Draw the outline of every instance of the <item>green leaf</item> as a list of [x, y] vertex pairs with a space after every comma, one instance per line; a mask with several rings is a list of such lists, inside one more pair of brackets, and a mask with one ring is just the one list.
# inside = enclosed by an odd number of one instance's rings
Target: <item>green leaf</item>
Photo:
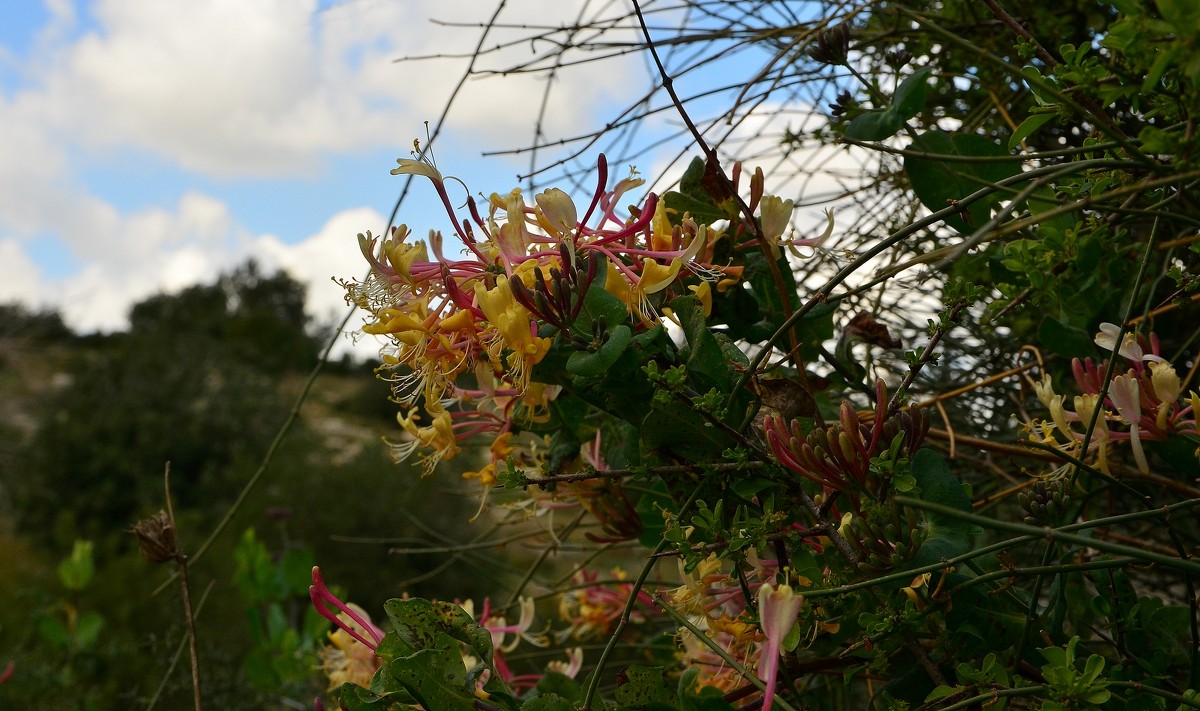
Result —
[[624, 324], [620, 324], [608, 331], [609, 336], [607, 341], [595, 352], [577, 351], [569, 356], [567, 362], [567, 371], [573, 375], [581, 377], [598, 377], [603, 375], [621, 356], [632, 340], [632, 332], [629, 327]]
[[1069, 358], [1078, 357], [1082, 358], [1092, 354], [1095, 349], [1092, 338], [1087, 332], [1063, 322], [1047, 314], [1041, 321], [1038, 328], [1038, 338], [1041, 344], [1056, 354]]
[[736, 445], [735, 441], [723, 432], [712, 426], [697, 412], [687, 406], [674, 403], [667, 407], [656, 406], [642, 418], [639, 424], [645, 446], [656, 451], [667, 451], [674, 455], [697, 461], [711, 461], [714, 456], [727, 449]]
[[895, 135], [904, 125], [904, 120], [890, 108], [886, 110], [875, 110], [864, 113], [854, 119], [848, 124], [844, 133], [846, 138], [861, 141], [879, 141]]
[[673, 691], [673, 685], [668, 683], [663, 667], [647, 667], [634, 665], [624, 669], [618, 677], [618, 686], [615, 693], [615, 698], [620, 707], [650, 711], [658, 709], [673, 709], [676, 695]]
[[[1145, 76], [1141, 90], [1145, 93], [1152, 93], [1157, 89], [1160, 81], [1168, 69], [1175, 61], [1180, 51], [1179, 45], [1175, 45], [1159, 52], [1157, 59]], [[1156, 152], [1150, 150], [1143, 146], [1147, 152]]]
[[396, 659], [388, 665], [388, 671], [421, 706], [430, 711], [474, 711], [476, 698], [472, 684], [468, 682], [461, 658], [454, 646], [423, 649], [407, 657]]
[[749, 501], [759, 494], [775, 484], [771, 479], [750, 475], [744, 474], [734, 478], [730, 486], [731, 489], [738, 497]]
[[663, 197], [671, 219], [672, 224], [678, 224], [686, 212], [698, 223], [709, 224], [736, 216], [736, 209], [730, 200], [718, 198], [724, 189], [724, 184], [715, 173], [715, 167], [712, 171], [704, 159], [696, 157], [691, 162], [681, 178], [679, 191], [669, 191]]
[[1200, 6], [1192, 0], [1158, 0], [1156, 5], [1164, 20], [1175, 29], [1179, 36], [1193, 38], [1200, 33]]
[[57, 571], [58, 576], [64, 587], [72, 591], [79, 591], [85, 588], [90, 582], [94, 574], [94, 565], [92, 556], [93, 548], [93, 542], [84, 540], [75, 540], [71, 555], [59, 564]]
[[679, 320], [689, 347], [687, 366], [689, 374], [697, 380], [695, 389], [702, 392], [714, 387], [722, 389], [728, 384], [732, 371], [732, 365], [721, 342], [717, 340], [708, 326], [698, 299], [689, 295], [675, 298], [671, 302], [671, 309]]
[[1189, 657], [1189, 640], [1190, 610], [1185, 606], [1163, 606], [1153, 610], [1144, 625], [1147, 647], [1163, 659], [1182, 663]]
[[443, 637], [448, 637], [473, 647], [477, 656], [490, 665], [492, 657], [492, 647], [491, 634], [475, 622], [473, 618], [458, 605], [446, 602], [436, 602], [415, 598], [411, 599], [393, 599], [385, 603], [385, 611], [400, 640], [411, 649], [435, 648], [448, 643]]
[[291, 549], [283, 557], [279, 564], [279, 569], [284, 585], [291, 593], [301, 596], [306, 596], [311, 583], [312, 569], [316, 563], [313, 553], [306, 549]]
[[663, 511], [672, 511], [675, 507], [674, 499], [670, 496], [666, 483], [660, 478], [656, 478], [648, 491], [642, 494], [635, 505], [635, 510], [643, 524], [643, 530], [639, 538], [639, 542], [646, 547], [653, 548], [662, 538], [666, 527]]
[[241, 667], [242, 672], [245, 676], [248, 683], [255, 689], [268, 690], [279, 687], [280, 681], [274, 670], [270, 653], [264, 648], [256, 648], [250, 650], [243, 661]]
[[902, 122], [914, 117], [923, 109], [929, 86], [928, 80], [932, 72], [931, 67], [922, 67], [900, 83], [894, 95], [891, 109]]
[[1190, 479], [1200, 478], [1200, 459], [1196, 459], [1196, 453], [1200, 448], [1200, 438], [1193, 435], [1186, 435], [1176, 432], [1165, 440], [1157, 442], [1146, 442], [1146, 448], [1161, 458], [1185, 478]]
[[722, 220], [729, 219], [727, 212], [709, 202], [703, 201], [675, 192], [668, 192], [664, 197], [668, 210], [673, 212], [673, 217], [680, 218], [685, 214], [690, 214], [698, 224], [710, 224]]
[[[1002, 146], [985, 137], [970, 133], [954, 133], [932, 130], [919, 135], [908, 148], [926, 154], [932, 157], [906, 156], [904, 166], [914, 192], [926, 208], [933, 212], [942, 210], [980, 190], [988, 185], [1021, 173], [1019, 161], [980, 162], [939, 160], [936, 155], [963, 158], [1001, 157], [1010, 155]], [[994, 198], [990, 196], [979, 200], [964, 208], [967, 219], [961, 214], [951, 214], [943, 219], [946, 224], [963, 234], [969, 234], [988, 220], [991, 213], [991, 205], [1001, 196], [998, 192]]]
[[932, 71], [928, 66], [920, 69], [900, 83], [893, 97], [892, 104], [886, 109], [869, 111], [858, 116], [848, 124], [844, 133], [846, 138], [862, 141], [878, 141], [891, 137], [901, 130], [907, 120], [917, 115], [923, 109], [929, 86], [928, 80]]
[[[972, 508], [970, 499], [942, 456], [931, 448], [923, 448], [913, 456], [911, 466], [912, 473], [920, 489], [920, 499], [970, 513]], [[929, 524], [928, 534], [912, 563], [914, 567], [934, 563], [944, 558], [956, 557], [969, 550], [971, 546], [970, 538], [975, 532], [974, 527], [951, 516], [926, 512], [925, 516]]]
[[705, 686], [695, 691], [701, 670], [696, 667], [689, 667], [681, 674], [677, 687], [678, 701], [676, 708], [682, 711], [732, 711], [735, 707], [723, 699], [724, 693], [719, 689], [712, 686]]
[[288, 621], [281, 604], [277, 602], [270, 602], [267, 607], [267, 639], [272, 646], [278, 646], [290, 628]]
[[521, 711], [570, 711], [574, 708], [572, 703], [566, 699], [553, 693], [549, 693], [535, 697], [524, 702], [521, 707]]
[[[385, 604], [385, 610], [394, 629], [379, 645], [375, 653], [385, 660], [387, 673], [420, 704], [431, 711], [466, 711], [474, 708], [476, 682], [486, 669], [493, 679], [497, 676], [492, 666], [492, 645], [490, 632], [478, 625], [459, 605], [420, 599], [398, 600], [394, 599]], [[480, 660], [472, 670], [463, 669], [461, 644], [467, 645], [471, 654]]]
[[819, 304], [805, 314], [795, 325], [793, 332], [798, 340], [802, 345], [799, 352], [805, 360], [813, 360], [819, 355], [821, 346], [823, 342], [833, 337], [835, 331], [834, 324], [834, 317], [840, 304], [840, 299], [835, 298]]
[[1054, 113], [1047, 112], [1032, 114], [1021, 123], [1016, 129], [1010, 139], [1008, 145], [1009, 150], [1012, 150], [1019, 146], [1022, 141], [1056, 116]]
[[38, 631], [42, 638], [54, 645], [60, 647], [65, 648], [69, 646], [71, 637], [66, 625], [56, 617], [45, 616], [38, 621]]
[[539, 680], [536, 686], [536, 690], [539, 695], [555, 695], [572, 702], [581, 700], [583, 696], [582, 688], [576, 680], [559, 672], [547, 670]]
[[412, 697], [405, 692], [389, 692], [378, 694], [355, 684], [348, 682], [340, 686], [336, 694], [340, 706], [347, 711], [398, 711], [411, 709]]
[[[377, 655], [383, 658], [399, 658], [427, 650], [450, 650], [458, 654], [459, 644], [465, 644], [480, 661], [468, 674], [472, 679], [492, 664], [492, 641], [490, 633], [479, 625], [457, 604], [416, 599], [403, 600], [393, 599], [385, 603], [385, 611], [395, 631], [387, 635], [376, 651]], [[456, 668], [462, 668], [460, 663]]]
[[1147, 126], [1140, 131], [1138, 137], [1142, 144], [1142, 149], [1145, 153], [1153, 155], [1169, 155], [1181, 152], [1180, 138], [1176, 134], [1151, 126]]
[[264, 544], [257, 540], [254, 529], [246, 529], [233, 554], [235, 565], [234, 581], [239, 592], [248, 604], [255, 605], [268, 601], [281, 599], [285, 596], [277, 570]]
[[578, 316], [571, 326], [573, 332], [584, 334], [590, 333], [596, 320], [603, 317], [608, 328], [624, 323], [627, 319], [628, 313], [627, 307], [622, 301], [604, 289], [607, 276], [602, 268], [594, 281], [593, 281], [585, 295], [582, 307]]
[[947, 697], [958, 693], [961, 689], [944, 685], [938, 685], [924, 700], [926, 703]]
[[1021, 73], [1024, 77], [1034, 96], [1039, 105], [1049, 107], [1057, 105], [1057, 97], [1046, 90], [1047, 85], [1057, 88], [1057, 84], [1053, 78], [1043, 77], [1039, 70], [1032, 66], [1026, 66], [1022, 68]]
[[[965, 588], [956, 593], [953, 607], [946, 614], [946, 623], [954, 644], [965, 654], [977, 655], [986, 652], [1011, 649], [1014, 639], [1019, 638], [1026, 620], [1024, 609], [1016, 610], [1006, 597], [997, 596], [977, 585]], [[949, 588], [966, 583], [972, 578], [965, 575], [953, 573], [946, 576], [943, 587]]]

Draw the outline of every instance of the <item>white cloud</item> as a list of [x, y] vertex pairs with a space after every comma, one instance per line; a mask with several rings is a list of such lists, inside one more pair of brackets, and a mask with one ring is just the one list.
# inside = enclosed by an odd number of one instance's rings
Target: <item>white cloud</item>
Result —
[[96, 210], [109, 209], [112, 218], [102, 226], [94, 226], [73, 243], [75, 255], [85, 261], [85, 267], [77, 274], [55, 279], [50, 289], [60, 297], [64, 318], [72, 327], [82, 331], [122, 329], [126, 326], [129, 306], [157, 292], [174, 292], [193, 284], [212, 281], [218, 274], [245, 260], [252, 242], [250, 232], [237, 223], [226, 204], [207, 195], [189, 191], [171, 208], [148, 208], [123, 216], [98, 200]]
[[[3, 63], [19, 62], [20, 87], [0, 91], [0, 297], [55, 300], [69, 324], [80, 331], [123, 329], [130, 305], [155, 293], [209, 280], [252, 255], [311, 284], [310, 308], [320, 319], [340, 310], [341, 294], [329, 277], [360, 277], [363, 267], [353, 235], [365, 229], [382, 229], [384, 219], [371, 209], [329, 205], [327, 223], [311, 235], [254, 235], [228, 204], [187, 184], [199, 176], [237, 181], [248, 190], [270, 192], [270, 178], [321, 180], [324, 162], [342, 153], [394, 146], [403, 154], [426, 120], [435, 120], [462, 73], [488, 11], [474, 0], [348, 1], [317, 12], [315, 0], [198, 0], [188, 3], [158, 3], [139, 0], [44, 0], [51, 19], [38, 32], [26, 58], [0, 47]], [[523, 145], [530, 140], [544, 82], [534, 74], [467, 82], [442, 140], [477, 150]], [[83, 170], [147, 157], [180, 168], [181, 194], [165, 203], [130, 210], [89, 191]], [[595, 127], [598, 108], [631, 77], [607, 61], [564, 71], [555, 87], [544, 124], [550, 134]], [[519, 24], [532, 18], [545, 27], [574, 21], [578, 7], [555, 0], [512, 1], [501, 20], [517, 27], [489, 35], [489, 47], [527, 33]], [[26, 241], [51, 234], [63, 248], [62, 262], [84, 265], [73, 275], [35, 260]], [[483, 58], [478, 66], [499, 70], [530, 57], [527, 43]], [[430, 25], [429, 18], [475, 23], [474, 28]], [[396, 64], [396, 57], [440, 54], [443, 58]], [[510, 186], [478, 184], [474, 188], [505, 191]]]
[[76, 122], [84, 140], [95, 146], [137, 145], [150, 149], [188, 169], [220, 173], [266, 174], [305, 167], [308, 150], [320, 146], [304, 145], [291, 129], [308, 110], [303, 101], [317, 62], [307, 30], [314, 3], [300, 0], [216, 0], [188, 3], [148, 3], [137, 0], [102, 0], [92, 7], [100, 28], [86, 35], [67, 51], [66, 72], [55, 89], [70, 104], [89, 106], [90, 121]]
[[[317, 232], [294, 244], [285, 243], [273, 235], [262, 236], [256, 239], [250, 252], [268, 270], [281, 269], [308, 286], [308, 312], [320, 322], [326, 322], [343, 317], [347, 308], [344, 298], [344, 291], [333, 279], [357, 279], [365, 275], [367, 264], [359, 249], [356, 234], [370, 230], [378, 235], [385, 225], [385, 218], [372, 208], [360, 207], [341, 211], [332, 216]], [[352, 321], [351, 326], [361, 322]]]
[[20, 243], [14, 240], [0, 241], [0, 303], [19, 302], [30, 304], [36, 308], [49, 304], [51, 300], [41, 292], [41, 273], [37, 266], [25, 251]]
[[[382, 233], [386, 219], [372, 208], [360, 207], [341, 211], [331, 216], [317, 232], [294, 244], [288, 244], [271, 235], [265, 235], [255, 240], [250, 254], [269, 271], [280, 269], [307, 286], [306, 310], [319, 326], [336, 325], [344, 318], [349, 308], [345, 300], [345, 291], [334, 279], [354, 280], [365, 276], [367, 265], [358, 246], [357, 234], [369, 230], [376, 234]], [[353, 333], [363, 324], [363, 314], [357, 313], [348, 321], [346, 336], [335, 345], [332, 357], [337, 358], [348, 352], [369, 360], [376, 357], [380, 343], [373, 337]]]
[[[47, 106], [57, 130], [91, 150], [145, 149], [184, 169], [223, 177], [313, 174], [327, 154], [390, 145], [405, 146], [422, 131], [422, 121], [436, 119], [461, 75], [481, 29], [430, 24], [429, 17], [478, 23], [487, 11], [472, 0], [411, 2], [348, 2], [318, 13], [313, 0], [207, 0], [185, 3], [158, 3], [141, 0], [97, 0], [91, 8], [97, 27], [42, 59]], [[539, 75], [517, 75], [467, 83], [449, 120], [459, 135], [484, 136], [499, 147], [530, 140], [544, 82]], [[629, 78], [610, 64], [569, 69], [554, 90], [544, 123], [552, 133], [587, 124], [595, 106]], [[516, 2], [505, 17], [537, 18], [539, 24], [565, 20], [576, 11], [557, 1]], [[500, 70], [529, 58], [527, 44], [485, 56], [478, 66]], [[443, 58], [395, 64], [398, 57], [438, 55]], [[491, 34], [497, 43], [516, 32], [512, 29]]]
[[356, 233], [370, 229], [381, 231], [386, 219], [371, 208], [355, 208], [336, 213], [316, 232], [291, 244], [273, 235], [252, 235], [236, 221], [225, 204], [207, 195], [189, 192], [173, 209], [146, 209], [119, 220], [114, 229], [121, 239], [109, 239], [110, 243], [129, 247], [93, 256], [79, 273], [57, 280], [44, 275], [16, 240], [0, 241], [0, 301], [16, 300], [60, 307], [67, 324], [81, 332], [121, 330], [127, 326], [129, 306], [157, 293], [174, 293], [194, 284], [214, 282], [218, 275], [254, 258], [268, 273], [281, 268], [308, 288], [307, 310], [321, 323], [328, 323], [345, 315], [344, 291], [332, 279], [362, 277], [366, 265], [357, 246]]

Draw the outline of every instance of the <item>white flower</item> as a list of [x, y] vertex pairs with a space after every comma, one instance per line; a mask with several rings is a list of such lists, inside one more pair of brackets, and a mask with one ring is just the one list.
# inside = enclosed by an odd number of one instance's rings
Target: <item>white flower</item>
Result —
[[1140, 402], [1140, 391], [1138, 378], [1130, 374], [1124, 374], [1113, 379], [1110, 386], [1109, 395], [1121, 418], [1130, 425], [1130, 441], [1139, 470], [1144, 474], [1149, 472], [1148, 464], [1140, 440], [1139, 424], [1142, 416]]
[[1109, 351], [1117, 350], [1120, 355], [1131, 361], [1139, 361], [1162, 362], [1164, 359], [1157, 355], [1145, 353], [1138, 342], [1134, 333], [1130, 332], [1126, 333], [1122, 339], [1118, 350], [1117, 341], [1121, 331], [1121, 327], [1115, 324], [1105, 322], [1100, 325], [1100, 331], [1095, 337], [1094, 342], [1099, 346]]
[[442, 182], [443, 178], [439, 171], [431, 164], [421, 160], [402, 158], [398, 158], [397, 162], [400, 166], [390, 171], [391, 175], [400, 175], [405, 174], [425, 176], [437, 182]]

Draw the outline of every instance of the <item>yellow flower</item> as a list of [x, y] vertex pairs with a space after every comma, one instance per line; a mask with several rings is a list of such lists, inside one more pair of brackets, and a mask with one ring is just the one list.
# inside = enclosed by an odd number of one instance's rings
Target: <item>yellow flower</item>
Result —
[[[1092, 439], [1099, 442], [1098, 450], [1097, 465], [1102, 472], [1109, 474], [1108, 460], [1109, 438], [1110, 431], [1107, 424], [1106, 413], [1102, 412], [1096, 420], [1096, 424]], [[1090, 423], [1099, 402], [1099, 395], [1095, 393], [1087, 393], [1074, 398], [1075, 410], [1082, 423]]]
[[550, 339], [535, 337], [532, 330], [532, 320], [527, 309], [514, 299], [508, 279], [504, 276], [500, 276], [494, 289], [489, 290], [477, 283], [475, 287], [476, 302], [494, 328], [502, 337], [508, 349], [518, 354], [532, 364], [539, 362], [544, 356], [550, 345]]
[[1182, 385], [1179, 377], [1170, 362], [1163, 361], [1161, 362], [1152, 362], [1148, 365], [1151, 372], [1151, 381], [1154, 393], [1163, 404], [1175, 403], [1182, 391]]
[[409, 442], [391, 445], [394, 457], [399, 461], [405, 459], [419, 446], [431, 451], [422, 458], [425, 468], [425, 474], [430, 473], [439, 461], [453, 459], [460, 451], [453, 429], [453, 421], [450, 413], [443, 409], [437, 401], [426, 401], [426, 408], [433, 421], [428, 427], [419, 425], [420, 415], [414, 407], [406, 414], [402, 412], [397, 414], [397, 419], [400, 425], [411, 438]]
[[707, 318], [711, 315], [712, 309], [712, 294], [711, 285], [706, 281], [702, 281], [697, 285], [689, 286], [688, 289], [696, 295], [702, 305], [703, 311], [703, 315]]
[[760, 218], [762, 237], [771, 248], [772, 255], [777, 256], [780, 241], [790, 222], [794, 204], [792, 200], [785, 200], [773, 195], [768, 195], [763, 197], [760, 203]]
[[412, 244], [405, 243], [403, 239], [409, 235], [407, 226], [402, 225], [396, 230], [400, 235], [399, 239], [388, 239], [382, 244], [381, 251], [398, 275], [411, 285], [414, 281], [411, 276], [411, 267], [415, 261], [428, 262], [429, 259], [425, 243], [419, 242]]
[[[637, 317], [645, 323], [653, 321], [646, 315], [655, 313], [649, 302], [649, 295], [662, 291], [671, 285], [677, 278], [682, 268], [694, 259], [706, 242], [706, 231], [701, 230], [692, 240], [685, 250], [665, 265], [650, 258], [643, 258], [641, 274], [631, 292], [623, 299]], [[617, 278], [624, 280], [624, 275], [610, 265], [609, 279]], [[605, 289], [613, 293], [608, 282]]]
[[1050, 401], [1049, 408], [1056, 427], [1068, 438], [1071, 436], [1072, 430], [1063, 407], [1064, 396], [1060, 395], [1054, 395]]
[[572, 200], [562, 189], [552, 188], [534, 196], [538, 207], [537, 214], [539, 224], [549, 233], [557, 237], [567, 236], [575, 230], [578, 220], [577, 210]]
[[682, 266], [681, 259], [677, 257], [672, 260], [670, 264], [665, 266], [654, 260], [647, 258], [643, 260], [642, 272], [636, 287], [637, 291], [645, 295], [656, 293], [666, 288], [677, 276]]
[[[366, 334], [381, 335], [389, 334], [398, 336], [413, 331], [424, 334], [427, 330], [423, 322], [425, 313], [413, 314], [397, 308], [387, 308], [382, 310], [377, 314], [375, 322], [364, 325], [363, 330]], [[425, 304], [419, 304], [422, 309]]]
[[[320, 651], [321, 667], [329, 679], [329, 689], [333, 690], [347, 683], [353, 683], [367, 688], [375, 672], [379, 668], [380, 659], [375, 655], [373, 650], [355, 639], [345, 629], [339, 628], [329, 634], [330, 644]], [[361, 635], [366, 635], [367, 631], [344, 612], [336, 615], [343, 624], [356, 630]], [[369, 615], [360, 607], [352, 602], [346, 605], [363, 619], [370, 621]]]
[[631, 299], [632, 295], [629, 282], [623, 272], [614, 264], [608, 260], [604, 289], [610, 294], [620, 300], [632, 309]]
[[1050, 377], [1047, 375], [1043, 375], [1042, 379], [1034, 384], [1035, 394], [1043, 405], [1048, 409], [1051, 407], [1051, 403], [1055, 395]]
[[670, 222], [665, 200], [659, 200], [656, 205], [655, 211], [651, 221], [651, 233], [650, 248], [657, 251], [665, 251], [673, 248], [675, 231]]
[[[525, 205], [520, 188], [515, 188], [505, 197], [493, 192], [490, 198], [491, 208], [491, 231], [497, 239], [497, 246], [507, 262], [516, 257], [524, 257], [532, 238], [525, 221]], [[507, 221], [502, 225], [496, 225], [495, 214], [498, 209], [504, 209]]]
[[465, 479], [478, 479], [481, 486], [487, 488], [493, 486], [496, 482], [496, 471], [498, 464], [505, 461], [515, 448], [510, 442], [514, 433], [510, 432], [504, 432], [497, 436], [490, 448], [491, 458], [487, 464], [477, 471], [464, 472], [462, 476]]

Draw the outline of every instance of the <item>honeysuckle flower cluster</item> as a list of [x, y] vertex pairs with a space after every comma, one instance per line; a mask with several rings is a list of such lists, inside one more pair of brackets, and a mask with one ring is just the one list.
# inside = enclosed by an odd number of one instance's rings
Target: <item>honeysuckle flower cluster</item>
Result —
[[[680, 568], [684, 584], [666, 596], [676, 611], [688, 618], [692, 629], [685, 627], [678, 630], [676, 637], [681, 649], [680, 657], [685, 666], [701, 669], [697, 684], [730, 692], [745, 684], [743, 676], [711, 647], [715, 645], [744, 668], [755, 669], [768, 688], [764, 704], [769, 707], [780, 660], [782, 640], [798, 621], [803, 597], [790, 584], [776, 585], [774, 581], [781, 572], [778, 560], [762, 560], [751, 550], [740, 580], [724, 570], [729, 561], [712, 554], [689, 571]], [[801, 639], [813, 640], [822, 633], [836, 633], [840, 628], [837, 622], [828, 619], [825, 609], [818, 607], [803, 622]], [[790, 571], [782, 571], [800, 587], [812, 586], [812, 581]], [[757, 618], [751, 614], [746, 598], [748, 593], [757, 603]], [[708, 640], [700, 639], [691, 629], [699, 630]]]
[[[443, 174], [424, 158], [400, 159], [392, 174], [422, 176], [431, 182], [450, 220], [453, 240], [434, 229], [425, 240], [417, 240], [406, 225], [399, 225], [385, 240], [367, 233], [359, 236], [360, 247], [372, 270], [364, 280], [343, 282], [350, 300], [369, 314], [361, 331], [387, 339], [381, 357], [401, 410], [397, 418], [408, 439], [393, 446], [397, 460], [419, 451], [426, 470], [457, 455], [464, 440], [484, 434], [494, 442], [487, 466], [468, 475], [489, 487], [495, 480], [495, 467], [519, 446], [511, 438], [523, 422], [535, 421], [558, 391], [530, 380], [557, 335], [568, 338], [588, 287], [603, 276], [605, 290], [625, 303], [633, 328], [651, 326], [660, 319], [661, 302], [671, 293], [695, 293], [709, 309], [713, 291], [723, 291], [741, 279], [741, 266], [713, 264], [713, 248], [724, 233], [682, 215], [673, 225], [664, 203], [653, 193], [623, 215], [618, 212], [622, 198], [644, 182], [633, 174], [608, 189], [607, 165], [602, 155], [597, 165], [597, 187], [583, 213], [564, 191], [554, 188], [538, 193], [530, 203], [519, 189], [490, 195], [483, 209], [468, 195], [463, 218], [453, 206]], [[787, 206], [763, 199], [764, 223], [778, 244]], [[468, 389], [459, 380], [471, 373], [481, 386]]]
[[1104, 376], [1106, 364], [1074, 358], [1071, 371], [1081, 394], [1072, 398], [1073, 409], [1068, 409], [1065, 396], [1055, 392], [1050, 378], [1045, 376], [1033, 385], [1037, 396], [1050, 413], [1050, 419], [1035, 419], [1026, 426], [1036, 441], [1082, 458], [1087, 429], [1094, 418], [1096, 423], [1087, 447], [1087, 456], [1094, 456], [1098, 469], [1110, 474], [1110, 454], [1114, 443], [1127, 443], [1137, 468], [1142, 473], [1149, 473], [1149, 465], [1143, 445], [1144, 441], [1162, 441], [1175, 434], [1196, 435], [1200, 396], [1194, 389], [1184, 395], [1182, 383], [1173, 366], [1160, 355], [1158, 341], [1154, 333], [1143, 341], [1131, 332], [1121, 337], [1121, 327], [1104, 322], [1094, 340], [1097, 345], [1109, 351], [1115, 350], [1125, 361], [1126, 369], [1121, 373], [1119, 367], [1105, 389]]
[[[517, 690], [535, 687], [543, 676], [539, 674], [516, 675], [510, 668], [505, 657], [516, 649], [523, 641], [539, 647], [547, 646], [548, 640], [531, 632], [534, 621], [535, 609], [533, 597], [521, 597], [518, 601], [518, 619], [510, 623], [505, 616], [494, 614], [490, 599], [485, 598], [481, 611], [476, 616], [473, 601], [467, 600], [460, 605], [475, 621], [490, 633], [493, 647], [493, 661], [497, 674], [510, 689]], [[567, 649], [567, 660], [555, 660], [547, 664], [549, 669], [573, 678], [582, 666], [582, 650], [578, 648]], [[478, 660], [464, 655], [464, 663], [468, 669], [474, 667]], [[478, 681], [479, 690], [487, 683], [489, 677], [486, 672]]]
[[861, 501], [865, 495], [880, 499], [886, 492], [888, 481], [880, 476], [875, 482], [871, 480], [873, 460], [897, 445], [893, 453], [897, 458], [909, 456], [920, 448], [929, 425], [922, 409], [918, 407], [887, 417], [887, 394], [883, 381], [876, 382], [876, 410], [871, 424], [862, 422], [854, 406], [844, 401], [839, 410], [839, 421], [825, 428], [817, 427], [805, 435], [798, 420], [787, 422], [777, 415], [768, 415], [764, 422], [764, 434], [773, 454], [784, 467], [820, 485], [825, 498], [836, 492], [846, 500], [857, 515], [862, 513]]
[[[572, 576], [572, 590], [561, 595], [559, 602], [559, 615], [569, 624], [561, 636], [565, 639], [589, 639], [602, 637], [612, 631], [621, 616], [628, 601], [634, 590], [633, 582], [625, 582], [626, 573], [619, 568], [611, 571], [616, 581], [600, 581], [596, 571], [581, 569]], [[645, 621], [648, 614], [655, 610], [653, 599], [643, 589], [636, 594], [639, 604], [631, 613], [630, 621], [637, 624]]]
[[[368, 613], [356, 604], [343, 602], [327, 588], [319, 568], [313, 567], [310, 595], [314, 608], [336, 627], [328, 634], [329, 644], [319, 652], [322, 670], [329, 679], [329, 689], [333, 690], [348, 682], [367, 688], [381, 663], [375, 652], [385, 636], [384, 631], [373, 623]], [[489, 598], [484, 600], [481, 611], [476, 615], [474, 601], [468, 600], [459, 605], [490, 635], [492, 643], [492, 658], [497, 674], [509, 688], [516, 690], [535, 687], [541, 678], [538, 674], [516, 675], [510, 669], [505, 657], [525, 641], [541, 648], [548, 645], [548, 638], [531, 633], [534, 622], [535, 610], [533, 597], [521, 597], [518, 601], [518, 616], [514, 622], [494, 612]], [[583, 651], [577, 647], [566, 650], [566, 659], [550, 661], [546, 668], [572, 678], [581, 670]], [[463, 652], [463, 664], [468, 669], [474, 668], [478, 660]], [[487, 683], [489, 676], [487, 672], [477, 681], [480, 689]]]
[[759, 628], [743, 614], [746, 610], [744, 592], [738, 581], [723, 569], [725, 563], [714, 552], [690, 571], [680, 570], [684, 584], [670, 593], [668, 599], [678, 612], [687, 616], [692, 626], [708, 637], [708, 644], [687, 628], [681, 628], [676, 634], [681, 659], [686, 666], [700, 669], [699, 684], [718, 688], [728, 692], [744, 683], [742, 676], [710, 647], [712, 642], [745, 667], [754, 668], [763, 638]]

